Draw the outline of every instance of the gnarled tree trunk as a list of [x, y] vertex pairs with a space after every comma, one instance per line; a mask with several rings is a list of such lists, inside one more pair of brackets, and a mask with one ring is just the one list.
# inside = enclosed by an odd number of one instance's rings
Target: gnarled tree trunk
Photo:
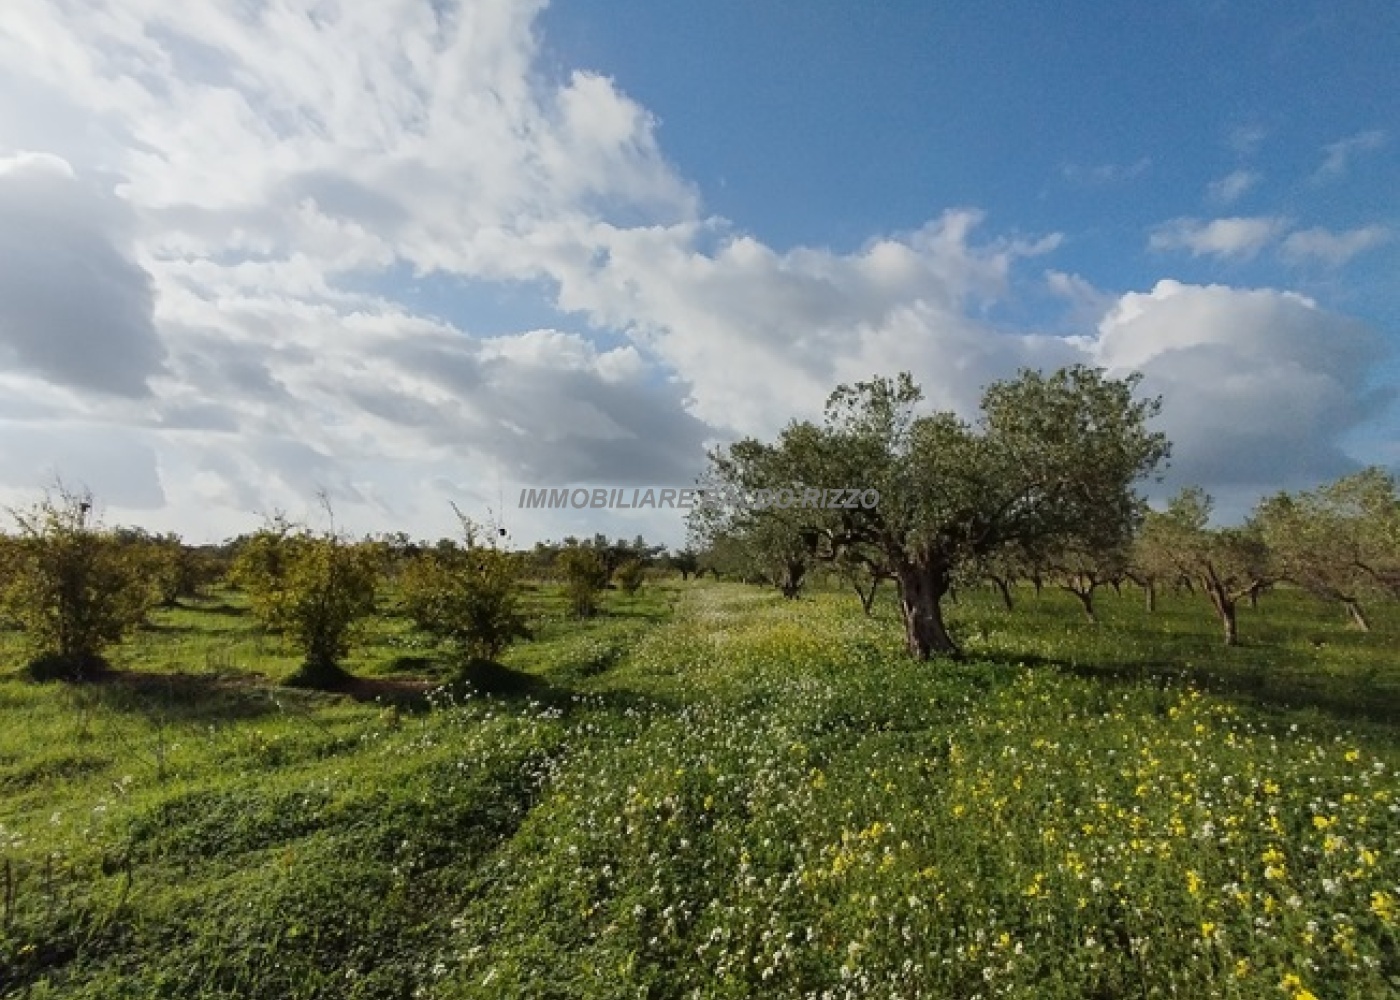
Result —
[[955, 657], [960, 655], [960, 651], [950, 636], [944, 623], [941, 602], [950, 589], [951, 577], [950, 569], [946, 564], [934, 563], [907, 563], [899, 567], [896, 572], [902, 615], [905, 627], [907, 649], [910, 655], [923, 661], [937, 655]]

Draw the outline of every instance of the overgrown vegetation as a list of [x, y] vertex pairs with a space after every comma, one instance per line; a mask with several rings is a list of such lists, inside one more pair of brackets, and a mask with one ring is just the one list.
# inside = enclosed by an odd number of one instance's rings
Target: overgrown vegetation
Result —
[[[162, 629], [114, 652], [120, 671], [143, 670], [153, 683], [56, 687], [0, 678], [0, 865], [8, 864], [14, 891], [0, 918], [0, 997], [386, 997], [852, 996], [1073, 998], [1116, 995], [1381, 997], [1395, 990], [1400, 830], [1400, 681], [1391, 655], [1400, 626], [1393, 604], [1377, 604], [1365, 634], [1301, 591], [1285, 589], [1241, 613], [1241, 645], [1224, 648], [1205, 602], [1166, 590], [1151, 616], [1135, 594], [1102, 593], [1092, 626], [1069, 593], [1023, 590], [1009, 613], [994, 589], [964, 589], [948, 620], [968, 656], [936, 670], [905, 657], [890, 591], [865, 616], [849, 591], [817, 590], [798, 603], [736, 584], [677, 582], [604, 596], [609, 615], [574, 619], [562, 590], [527, 591], [536, 639], [507, 649], [494, 688], [441, 689], [420, 712], [259, 685], [297, 667], [270, 647], [256, 654], [256, 626], [235, 594], [152, 615]], [[373, 618], [353, 669], [366, 677], [392, 678], [398, 625]], [[233, 644], [239, 664], [176, 682], [201, 647]]]

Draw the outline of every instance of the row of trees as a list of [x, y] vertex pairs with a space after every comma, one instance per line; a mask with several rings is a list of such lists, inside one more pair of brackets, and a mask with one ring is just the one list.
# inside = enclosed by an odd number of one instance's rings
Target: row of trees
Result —
[[1374, 467], [1310, 492], [1280, 493], [1261, 502], [1243, 526], [1224, 528], [1211, 526], [1212, 498], [1197, 488], [1184, 489], [1161, 511], [1151, 510], [1135, 488], [1168, 459], [1169, 442], [1148, 427], [1161, 401], [1135, 398], [1138, 378], [1112, 379], [1099, 370], [1073, 366], [1048, 375], [1028, 371], [985, 390], [980, 421], [968, 425], [949, 413], [917, 414], [921, 393], [909, 375], [839, 387], [829, 399], [824, 423], [793, 422], [771, 443], [749, 438], [711, 453], [706, 485], [753, 495], [761, 488], [875, 488], [880, 495], [879, 507], [846, 510], [705, 508], [691, 513], [690, 527], [701, 567], [774, 586], [794, 598], [813, 572], [835, 573], [857, 592], [868, 614], [882, 582], [897, 586], [909, 653], [920, 658], [958, 652], [943, 622], [943, 602], [959, 587], [987, 581], [997, 588], [1009, 609], [1017, 582], [1056, 586], [1077, 596], [1089, 621], [1095, 621], [1094, 594], [1131, 580], [1144, 589], [1150, 611], [1161, 586], [1180, 587], [1206, 596], [1220, 619], [1225, 643], [1238, 642], [1237, 604], [1285, 581], [1343, 606], [1356, 626], [1366, 628], [1365, 602], [1400, 593], [1400, 502], [1393, 477]]
[[427, 545], [409, 542], [402, 534], [354, 541], [337, 530], [327, 503], [328, 527], [319, 530], [275, 514], [257, 531], [220, 546], [189, 547], [175, 535], [155, 535], [133, 528], [107, 528], [96, 518], [90, 494], [70, 492], [60, 484], [29, 510], [11, 510], [16, 531], [0, 535], [0, 623], [21, 630], [35, 675], [85, 680], [104, 670], [103, 651], [146, 623], [153, 609], [199, 595], [221, 581], [246, 592], [251, 612], [267, 630], [282, 635], [304, 658], [294, 683], [333, 688], [348, 679], [341, 665], [388, 585], [397, 598], [397, 608], [420, 629], [442, 641], [460, 671], [479, 661], [496, 659], [511, 642], [530, 635], [519, 603], [525, 578], [542, 572], [562, 582], [572, 610], [581, 616], [596, 613], [601, 592], [612, 584], [629, 594], [641, 587], [648, 565], [658, 564], [663, 550], [640, 539], [610, 543], [604, 538], [538, 546], [535, 552], [507, 552], [498, 546], [499, 534], [459, 514], [463, 537]]

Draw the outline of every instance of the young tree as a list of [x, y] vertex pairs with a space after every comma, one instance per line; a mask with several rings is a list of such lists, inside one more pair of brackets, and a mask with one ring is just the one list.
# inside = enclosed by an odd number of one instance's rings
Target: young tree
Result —
[[573, 612], [580, 617], [587, 617], [597, 613], [598, 597], [606, 587], [610, 578], [610, 572], [600, 553], [592, 546], [576, 545], [562, 549], [555, 561], [557, 569], [563, 574], [566, 592]]
[[291, 682], [311, 687], [334, 688], [349, 679], [340, 664], [349, 651], [356, 625], [373, 613], [383, 555], [373, 546], [354, 544], [338, 534], [332, 525], [321, 533], [276, 515], [239, 549], [231, 574], [236, 584], [248, 592], [253, 613], [268, 628], [286, 635], [304, 657], [303, 666]]
[[877, 555], [864, 546], [853, 545], [844, 548], [834, 561], [839, 578], [855, 590], [861, 603], [863, 613], [868, 617], [872, 612], [880, 583], [894, 579]]
[[972, 583], [981, 578], [991, 582], [1001, 597], [1003, 605], [1008, 612], [1014, 609], [1013, 589], [1019, 579], [1041, 579], [1041, 570], [1021, 546], [1007, 545], [980, 558], [966, 573]]
[[1171, 567], [1176, 574], [1197, 585], [1210, 601], [1220, 620], [1225, 644], [1232, 646], [1238, 643], [1237, 605], [1239, 601], [1257, 593], [1274, 579], [1268, 548], [1257, 526], [1250, 524], [1243, 527], [1214, 529], [1208, 526], [1213, 503], [1210, 496], [1197, 487], [1187, 487], [1170, 501], [1165, 513], [1149, 512], [1142, 530], [1139, 549], [1151, 563]]
[[134, 560], [142, 563], [146, 574], [159, 593], [161, 607], [175, 607], [181, 598], [197, 597], [219, 578], [220, 568], [208, 552], [185, 544], [177, 533], [154, 534], [135, 527], [114, 528], [114, 536]]
[[617, 586], [625, 593], [629, 595], [634, 594], [639, 590], [643, 582], [644, 574], [644, 569], [640, 559], [630, 559], [620, 565], [614, 575]]
[[0, 612], [22, 628], [34, 675], [86, 680], [105, 670], [102, 652], [143, 622], [160, 597], [142, 561], [133, 550], [97, 522], [90, 492], [71, 492], [60, 483], [30, 508], [9, 510], [17, 531], [5, 544], [0, 575]]
[[771, 446], [750, 439], [712, 453], [710, 472], [725, 487], [752, 496], [758, 489], [852, 488], [879, 492], [876, 505], [778, 512], [737, 508], [730, 521], [705, 527], [710, 534], [777, 522], [790, 523], [820, 558], [833, 559], [853, 544], [869, 545], [898, 586], [908, 651], [918, 659], [959, 652], [944, 623], [942, 604], [958, 569], [1009, 545], [1039, 548], [1056, 539], [1099, 535], [1106, 525], [1130, 524], [1139, 505], [1132, 484], [1155, 469], [1169, 451], [1165, 437], [1145, 427], [1160, 406], [1157, 400], [1135, 401], [1136, 375], [1119, 381], [1082, 365], [1048, 375], [1024, 370], [1017, 378], [992, 384], [983, 394], [981, 420], [973, 427], [950, 413], [914, 414], [922, 394], [909, 375], [838, 387], [829, 400], [824, 427], [807, 422], [791, 424]]
[[475, 546], [448, 557], [434, 552], [425, 552], [407, 562], [400, 577], [403, 610], [417, 627], [449, 643], [455, 666], [460, 673], [476, 662], [496, 660], [513, 641], [531, 635], [519, 607], [520, 559], [491, 547]]

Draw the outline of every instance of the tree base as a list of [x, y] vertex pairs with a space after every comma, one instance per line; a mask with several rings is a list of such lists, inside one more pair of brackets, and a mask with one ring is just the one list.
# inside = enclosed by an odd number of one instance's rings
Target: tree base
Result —
[[350, 685], [353, 681], [353, 677], [336, 664], [314, 663], [306, 662], [284, 682], [287, 686], [328, 691], [340, 690]]

